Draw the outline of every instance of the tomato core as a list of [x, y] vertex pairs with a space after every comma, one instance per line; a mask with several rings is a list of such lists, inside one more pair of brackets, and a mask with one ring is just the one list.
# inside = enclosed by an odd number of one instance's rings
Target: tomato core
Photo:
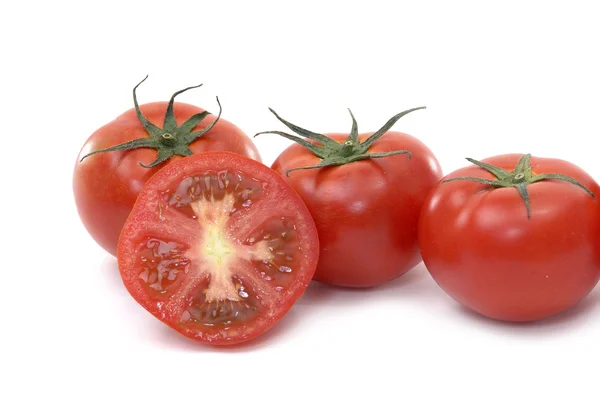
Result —
[[[251, 245], [246, 245], [234, 238], [228, 229], [228, 222], [235, 209], [236, 198], [232, 192], [228, 192], [219, 199], [215, 199], [215, 193], [211, 190], [208, 197], [202, 195], [197, 199], [189, 204], [194, 218], [198, 223], [199, 231], [192, 239], [193, 243], [185, 255], [197, 264], [197, 272], [210, 276], [210, 282], [206, 297], [207, 302], [223, 300], [239, 301], [240, 295], [233, 282], [235, 267], [254, 261], [268, 262], [273, 260], [273, 256], [266, 241], [253, 241]], [[188, 192], [194, 197], [195, 185], [188, 186], [188, 181], [184, 182]], [[225, 180], [218, 186], [225, 189], [229, 188], [229, 180]], [[251, 202], [248, 194], [240, 194], [247, 198], [245, 202], [248, 208]], [[221, 172], [224, 176], [228, 172]]]

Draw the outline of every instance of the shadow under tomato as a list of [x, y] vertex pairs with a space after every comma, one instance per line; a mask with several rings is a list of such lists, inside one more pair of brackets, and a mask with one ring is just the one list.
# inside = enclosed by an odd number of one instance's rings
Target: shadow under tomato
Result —
[[336, 286], [313, 281], [302, 298], [298, 301], [298, 305], [316, 306], [325, 304], [330, 305], [350, 307], [358, 303], [377, 298], [397, 300], [398, 299], [416, 299], [420, 301], [427, 301], [428, 298], [440, 296], [439, 289], [428, 274], [425, 268], [421, 263], [403, 275], [382, 285], [368, 288], [353, 288]]
[[548, 318], [537, 321], [527, 322], [510, 322], [495, 320], [484, 316], [472, 310], [457, 303], [455, 308], [458, 313], [479, 325], [513, 333], [523, 335], [535, 335], [536, 337], [546, 335], [553, 335], [559, 332], [568, 332], [584, 325], [583, 319], [588, 319], [594, 316], [593, 314], [600, 316], [600, 306], [597, 304], [600, 299], [600, 291], [597, 287], [589, 295], [576, 305], [570, 309]]
[[428, 294], [432, 291], [437, 291], [438, 287], [432, 280], [423, 263], [422, 262], [401, 276], [378, 287], [367, 289], [369, 290], [385, 292], [386, 294], [401, 295], [408, 295], [417, 294], [419, 295]]
[[117, 259], [113, 256], [109, 255], [103, 260], [102, 267], [104, 271], [105, 269], [105, 273], [109, 280], [109, 282], [113, 284], [113, 286], [121, 286], [123, 283], [120, 274]]

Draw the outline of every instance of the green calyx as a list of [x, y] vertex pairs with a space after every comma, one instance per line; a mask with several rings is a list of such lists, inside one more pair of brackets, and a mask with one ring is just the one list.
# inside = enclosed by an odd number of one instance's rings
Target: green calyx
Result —
[[531, 213], [530, 202], [528, 194], [527, 186], [531, 184], [546, 180], [557, 180], [564, 181], [577, 186], [584, 190], [593, 198], [595, 196], [593, 192], [572, 177], [562, 174], [551, 173], [537, 174], [532, 173], [530, 161], [531, 159], [531, 154], [524, 154], [519, 160], [515, 168], [512, 172], [505, 169], [469, 158], [467, 160], [491, 173], [496, 179], [488, 179], [473, 177], [460, 177], [443, 180], [443, 183], [460, 180], [471, 181], [488, 185], [494, 188], [506, 188], [511, 187], [517, 189], [525, 204], [528, 219], [531, 219]]
[[189, 149], [189, 145], [210, 130], [217, 122], [220, 118], [222, 109], [218, 97], [216, 98], [219, 108], [219, 113], [214, 121], [204, 129], [193, 132], [191, 131], [210, 113], [206, 111], [194, 115], [178, 127], [173, 111], [174, 101], [177, 96], [191, 89], [200, 87], [202, 84], [185, 88], [174, 93], [169, 101], [164, 120], [163, 128], [162, 129], [153, 124], [142, 114], [137, 101], [136, 90], [148, 77], [147, 76], [133, 88], [133, 99], [137, 116], [140, 121], [150, 136], [138, 139], [100, 150], [94, 151], [82, 157], [81, 161], [90, 156], [99, 153], [115, 151], [128, 150], [139, 148], [152, 148], [157, 150], [157, 158], [149, 164], [143, 164], [139, 162], [140, 166], [147, 168], [151, 168], [167, 160], [176, 155], [183, 156], [188, 156], [194, 153]]
[[368, 151], [375, 141], [382, 137], [399, 119], [407, 114], [420, 109], [425, 109], [425, 107], [417, 107], [397, 114], [394, 116], [377, 131], [362, 142], [359, 142], [357, 122], [349, 108], [349, 112], [352, 119], [352, 126], [351, 131], [348, 137], [344, 142], [340, 143], [325, 135], [312, 132], [295, 125], [281, 118], [273, 109], [268, 108], [277, 118], [280, 121], [294, 132], [301, 137], [296, 136], [280, 131], [267, 131], [256, 134], [255, 137], [263, 134], [275, 134], [289, 139], [301, 145], [309, 150], [316, 156], [322, 160], [315, 165], [290, 169], [286, 171], [286, 175], [296, 170], [321, 168], [331, 166], [339, 166], [360, 160], [378, 158], [396, 155], [407, 155], [410, 159], [412, 155], [408, 150], [402, 150], [389, 152], [373, 153]]

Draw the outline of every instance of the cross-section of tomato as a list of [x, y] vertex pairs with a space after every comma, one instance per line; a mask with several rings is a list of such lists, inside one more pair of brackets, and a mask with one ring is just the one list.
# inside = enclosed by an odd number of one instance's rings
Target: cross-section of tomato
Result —
[[209, 152], [188, 157], [165, 167], [154, 175], [143, 188], [120, 236], [118, 248], [119, 269], [126, 288], [139, 303], [156, 317], [187, 337], [213, 344], [233, 344], [249, 340], [263, 333], [279, 321], [306, 289], [315, 271], [319, 253], [317, 232], [313, 219], [301, 199], [279, 175], [258, 162], [228, 152]]

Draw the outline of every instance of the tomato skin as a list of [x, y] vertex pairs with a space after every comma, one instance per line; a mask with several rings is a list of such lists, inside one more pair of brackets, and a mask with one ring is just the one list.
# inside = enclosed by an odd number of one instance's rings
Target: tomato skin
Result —
[[[594, 287], [600, 278], [600, 222], [599, 186], [585, 171], [563, 160], [531, 157], [531, 163], [533, 174], [560, 173], [574, 178], [596, 194], [594, 199], [582, 189], [569, 183], [547, 180], [527, 185], [531, 207], [531, 219], [527, 218], [524, 202], [515, 187], [492, 189], [482, 184], [470, 181], [440, 182], [431, 193], [422, 209], [419, 225], [419, 241], [424, 262], [431, 275], [444, 291], [463, 305], [487, 317], [503, 321], [522, 322], [539, 320], [567, 310], [584, 298]], [[493, 157], [482, 161], [512, 171], [521, 155], [511, 154]], [[491, 174], [476, 166], [468, 166], [452, 173], [444, 178], [467, 177], [491, 178]]]
[[[442, 176], [439, 164], [431, 151], [422, 143], [410, 135], [394, 132], [389, 132], [373, 144], [369, 151], [374, 153], [408, 149], [412, 154], [412, 160], [405, 155], [397, 155], [383, 158], [364, 160], [327, 168], [292, 171], [286, 179], [304, 200], [316, 223], [321, 247], [320, 257], [314, 280], [334, 285], [360, 288], [377, 286], [402, 275], [421, 261], [417, 240], [417, 223], [421, 206], [428, 192]], [[291, 144], [275, 161], [272, 168], [285, 177], [286, 171], [292, 168], [314, 165], [321, 160], [305, 148], [297, 144]], [[345, 142], [347, 134], [326, 134], [338, 142]], [[358, 139], [364, 140], [371, 134], [361, 134]]]
[[[260, 336], [279, 322], [302, 295], [308, 286], [315, 271], [319, 253], [317, 230], [306, 206], [290, 186], [277, 174], [263, 164], [229, 152], [208, 152], [187, 157], [175, 164], [167, 165], [147, 182], [126, 222], [119, 240], [118, 259], [120, 274], [127, 290], [138, 303], [158, 319], [186, 337], [213, 345], [231, 345], [245, 342]], [[149, 295], [140, 277], [140, 268], [136, 261], [136, 250], [140, 245], [140, 240], [148, 234], [144, 229], [149, 225], [153, 226], [152, 231], [162, 231], [161, 236], [169, 237], [169, 233], [160, 225], [165, 223], [161, 209], [161, 199], [171, 182], [212, 169], [219, 170], [228, 169], [238, 170], [249, 178], [255, 178], [264, 183], [264, 200], [274, 204], [266, 207], [267, 211], [245, 216], [227, 232], [238, 235], [240, 225], [252, 225], [280, 212], [294, 214], [299, 239], [297, 250], [302, 266], [295, 270], [293, 282], [282, 290], [272, 290], [270, 294], [260, 291], [263, 300], [271, 304], [254, 318], [241, 325], [225, 329], [212, 329], [204, 327], [190, 327], [181, 322], [180, 311], [186, 300], [185, 293], [177, 292], [167, 300], [157, 300], [156, 295]], [[171, 225], [181, 230], [182, 224], [175, 223]], [[230, 219], [235, 220], [236, 215], [241, 216], [239, 210]], [[244, 236], [235, 236], [243, 240]]]
[[[148, 136], [137, 116], [134, 108], [132, 108], [93, 133], [84, 144], [76, 160], [73, 178], [73, 190], [79, 215], [86, 229], [98, 244], [111, 254], [115, 256], [119, 234], [125, 221], [130, 212], [141, 189], [148, 179], [157, 171], [166, 165], [182, 157], [176, 156], [160, 165], [149, 169], [139, 166], [138, 161], [148, 165], [157, 157], [157, 150], [144, 148], [95, 154], [81, 162], [81, 158], [90, 152]], [[235, 125], [221, 118], [211, 130], [190, 145], [190, 149], [195, 153], [210, 151], [228, 151], [257, 160], [261, 160], [258, 150], [249, 137]], [[155, 102], [141, 105], [140, 109], [149, 121], [162, 128], [168, 102]], [[191, 116], [205, 110], [190, 104], [174, 102], [174, 114], [178, 124], [185, 122]], [[206, 117], [193, 131], [207, 127], [217, 117], [211, 114]]]

